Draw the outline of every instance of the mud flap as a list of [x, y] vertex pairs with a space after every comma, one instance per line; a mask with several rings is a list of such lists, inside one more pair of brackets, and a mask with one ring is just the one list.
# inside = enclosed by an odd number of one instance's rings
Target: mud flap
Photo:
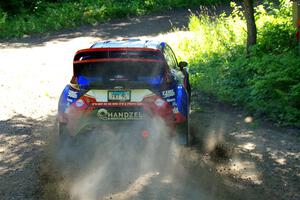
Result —
[[175, 140], [177, 144], [182, 145], [188, 146], [190, 144], [189, 139], [190, 141], [189, 128], [188, 122], [183, 122], [185, 123], [178, 124], [176, 127], [176, 133]]

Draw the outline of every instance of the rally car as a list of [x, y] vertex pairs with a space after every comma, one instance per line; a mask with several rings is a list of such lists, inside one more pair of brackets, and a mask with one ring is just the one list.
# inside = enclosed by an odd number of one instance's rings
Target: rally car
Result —
[[108, 126], [111, 122], [126, 123], [130, 126], [131, 123], [143, 123], [140, 132], [144, 137], [151, 134], [151, 127], [147, 126], [149, 119], [154, 118], [162, 119], [164, 123], [171, 131], [170, 135], [175, 138], [179, 138], [180, 144], [189, 144], [190, 139], [188, 121], [189, 123], [189, 106], [191, 94], [191, 89], [186, 62], [177, 62], [175, 55], [170, 47], [167, 43], [149, 40], [129, 39], [122, 40], [103, 41], [93, 44], [90, 48], [77, 51], [74, 57], [73, 64], [73, 75], [70, 82], [64, 89], [59, 100], [58, 111], [59, 132], [60, 136], [67, 135], [75, 137], [83, 132], [93, 129], [101, 129], [102, 124]]

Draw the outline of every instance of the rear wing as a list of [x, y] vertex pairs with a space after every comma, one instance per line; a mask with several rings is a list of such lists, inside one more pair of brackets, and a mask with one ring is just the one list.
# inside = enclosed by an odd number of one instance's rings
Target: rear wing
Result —
[[73, 60], [73, 64], [85, 63], [90, 62], [98, 62], [112, 60], [132, 60], [139, 59], [157, 62], [158, 61], [163, 62], [164, 58], [160, 50], [155, 49], [143, 48], [90, 48], [88, 49], [84, 49], [77, 51], [75, 55]]

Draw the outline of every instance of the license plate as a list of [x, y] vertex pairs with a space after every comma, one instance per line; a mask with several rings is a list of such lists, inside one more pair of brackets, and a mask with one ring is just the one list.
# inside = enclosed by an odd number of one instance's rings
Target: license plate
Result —
[[130, 101], [130, 91], [108, 91], [108, 100], [111, 101]]

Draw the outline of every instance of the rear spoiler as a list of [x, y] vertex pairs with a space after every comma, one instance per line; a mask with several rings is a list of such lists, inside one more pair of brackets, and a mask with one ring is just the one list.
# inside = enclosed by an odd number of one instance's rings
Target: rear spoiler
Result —
[[138, 59], [158, 61], [164, 61], [164, 58], [160, 50], [147, 48], [90, 48], [88, 49], [84, 49], [77, 51], [75, 55], [73, 60], [73, 64], [83, 63], [90, 62], [97, 62], [103, 60], [105, 61], [117, 59]]

